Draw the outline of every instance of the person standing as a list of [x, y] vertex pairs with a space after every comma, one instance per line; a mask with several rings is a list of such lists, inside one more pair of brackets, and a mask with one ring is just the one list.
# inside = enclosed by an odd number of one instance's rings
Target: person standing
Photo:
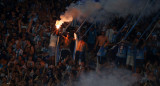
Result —
[[142, 40], [140, 40], [137, 46], [136, 53], [135, 67], [143, 67], [145, 65], [143, 65], [146, 58], [146, 49], [145, 45]]
[[127, 51], [127, 57], [126, 64], [128, 69], [130, 65], [132, 68], [133, 73], [134, 71], [134, 65], [136, 54], [136, 48], [134, 44], [133, 43], [129, 43]]
[[62, 36], [63, 38], [62, 42], [61, 40], [61, 46], [62, 44], [61, 49], [61, 53], [60, 57], [61, 55], [61, 60], [65, 60], [63, 59], [67, 58], [67, 55], [68, 57], [71, 53], [70, 49], [70, 45], [71, 41], [69, 37], [69, 33], [66, 33], [66, 36]]
[[105, 33], [106, 32], [102, 31], [100, 36], [97, 37], [96, 44], [94, 49], [96, 50], [97, 56], [97, 61], [100, 65], [101, 64], [107, 59], [104, 57], [106, 54], [106, 49], [105, 49], [108, 44], [109, 44], [109, 40], [108, 39], [105, 35]]
[[107, 29], [106, 33], [106, 37], [107, 37], [110, 43], [114, 43], [115, 41], [115, 34], [117, 33], [115, 25], [113, 28]]
[[79, 64], [84, 64], [85, 62], [85, 52], [87, 49], [87, 44], [84, 40], [84, 38], [83, 38], [79, 40], [77, 45], [76, 52], [76, 56], [75, 60], [77, 64], [78, 62], [79, 60]]
[[118, 51], [116, 55], [117, 57], [116, 61], [116, 65], [119, 66], [125, 67], [126, 66], [127, 52], [127, 47], [125, 41], [122, 41], [118, 46]]
[[92, 28], [91, 28], [88, 33], [88, 38], [87, 42], [89, 50], [90, 51], [92, 51], [95, 45], [96, 41], [97, 34], [96, 29]]
[[102, 31], [100, 36], [97, 37], [96, 44], [94, 48], [94, 50], [95, 48], [97, 52], [100, 48], [100, 47], [105, 46], [110, 43], [109, 42], [109, 41], [107, 37], [106, 38], [105, 33], [106, 32]]
[[51, 61], [51, 63], [54, 62], [55, 58], [56, 51], [56, 47], [58, 38], [58, 31], [55, 30], [51, 35], [50, 37], [49, 50], [49, 54]]

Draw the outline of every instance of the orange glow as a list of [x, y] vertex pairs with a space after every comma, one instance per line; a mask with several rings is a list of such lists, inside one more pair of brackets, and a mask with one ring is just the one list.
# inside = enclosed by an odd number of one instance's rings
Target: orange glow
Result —
[[64, 22], [60, 20], [57, 20], [55, 26], [56, 24], [56, 28], [59, 29]]
[[56, 27], [58, 30], [61, 26], [60, 25], [56, 25]]
[[65, 15], [61, 15], [60, 18], [60, 20], [57, 20], [55, 25], [58, 30], [64, 22], [69, 22], [73, 21], [73, 16], [70, 14], [66, 13]]

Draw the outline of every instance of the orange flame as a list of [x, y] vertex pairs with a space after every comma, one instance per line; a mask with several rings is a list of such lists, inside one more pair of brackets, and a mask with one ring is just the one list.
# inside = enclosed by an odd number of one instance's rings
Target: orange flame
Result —
[[62, 20], [57, 20], [55, 25], [58, 30], [64, 22], [69, 22], [73, 21], [73, 16], [71, 14], [67, 13], [64, 14], [66, 15], [61, 15], [60, 18]]
[[56, 23], [56, 28], [59, 29], [64, 22], [60, 20], [57, 20]]

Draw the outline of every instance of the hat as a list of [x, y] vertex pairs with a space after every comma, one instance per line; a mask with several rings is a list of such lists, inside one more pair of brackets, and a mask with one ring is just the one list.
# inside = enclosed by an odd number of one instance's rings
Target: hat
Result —
[[137, 32], [137, 35], [141, 35], [141, 33], [139, 32]]

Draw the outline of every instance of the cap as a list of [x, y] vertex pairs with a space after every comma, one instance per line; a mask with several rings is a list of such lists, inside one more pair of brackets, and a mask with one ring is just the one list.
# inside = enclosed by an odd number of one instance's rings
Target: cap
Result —
[[137, 32], [137, 35], [141, 35], [141, 33], [139, 32]]

